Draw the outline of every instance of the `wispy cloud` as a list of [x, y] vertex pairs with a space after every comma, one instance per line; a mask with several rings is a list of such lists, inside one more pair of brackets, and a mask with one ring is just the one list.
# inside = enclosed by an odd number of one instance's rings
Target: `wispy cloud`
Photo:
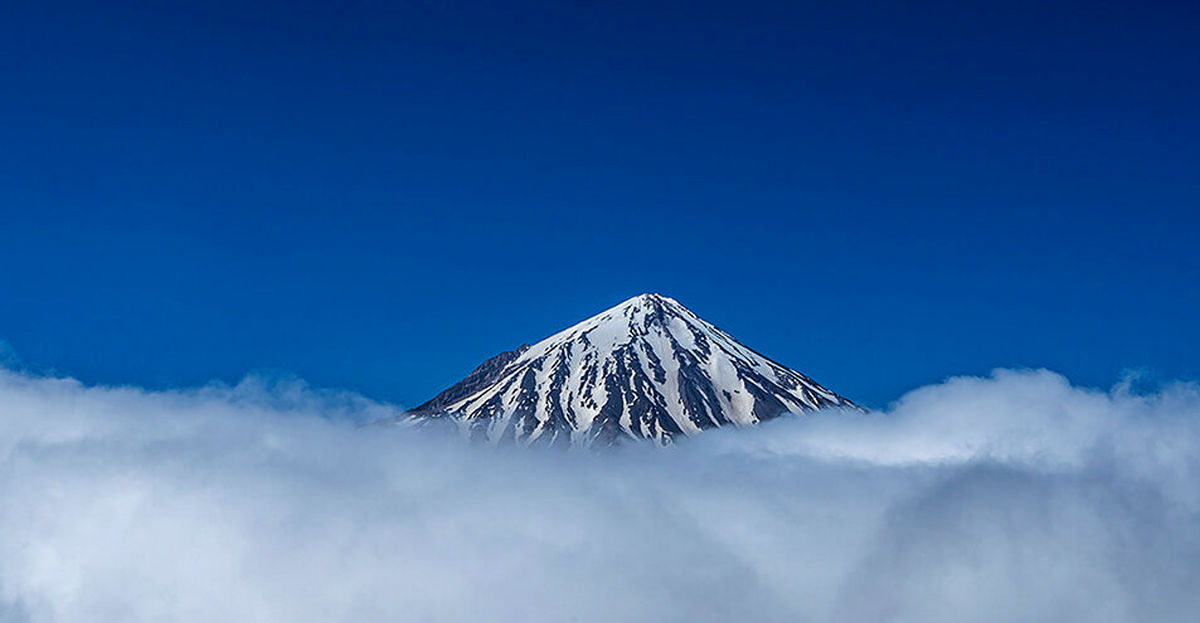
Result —
[[315, 391], [300, 384], [259, 382], [161, 393], [126, 387], [86, 387], [74, 380], [0, 371], [0, 621], [392, 621], [509, 620], [532, 621], [800, 621], [1185, 621], [1200, 609], [1200, 400], [1200, 387], [1178, 383], [1147, 394], [1078, 388], [1049, 371], [999, 371], [987, 378], [959, 378], [912, 392], [882, 414], [837, 413], [775, 421], [754, 430], [715, 431], [668, 450], [633, 448], [606, 454], [531, 452], [479, 447], [393, 428], [358, 428], [355, 424], [397, 411], [354, 395]]

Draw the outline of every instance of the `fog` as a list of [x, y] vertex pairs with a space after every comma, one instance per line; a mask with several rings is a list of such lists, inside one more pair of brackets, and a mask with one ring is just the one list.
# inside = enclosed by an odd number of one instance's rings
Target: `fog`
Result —
[[665, 450], [632, 446], [601, 454], [472, 446], [454, 438], [361, 423], [394, 416], [399, 409], [351, 394], [253, 378], [236, 385], [169, 391], [86, 386], [76, 381], [0, 370], [0, 621], [268, 621], [272, 622], [385, 621], [1191, 621], [1200, 605], [1200, 387], [1182, 382], [1138, 392], [1129, 381], [1105, 391], [1077, 387], [1053, 372], [999, 370], [987, 378], [965, 377], [914, 390], [880, 413], [831, 412], [772, 421], [755, 429], [713, 431]]

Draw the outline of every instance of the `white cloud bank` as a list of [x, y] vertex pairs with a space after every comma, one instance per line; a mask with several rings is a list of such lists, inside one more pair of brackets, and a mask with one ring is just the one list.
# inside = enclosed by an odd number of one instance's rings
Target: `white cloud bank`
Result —
[[1148, 395], [1080, 389], [1049, 371], [999, 371], [989, 378], [961, 378], [911, 392], [885, 414], [832, 414], [773, 422], [754, 430], [712, 432], [666, 452], [632, 448], [600, 456], [478, 448], [393, 429], [355, 428], [356, 421], [389, 414], [390, 408], [351, 396], [255, 383], [172, 392], [84, 386], [74, 381], [0, 371], [0, 621], [71, 622], [590, 621], [1193, 621], [1200, 606], [1200, 388], [1180, 383]]

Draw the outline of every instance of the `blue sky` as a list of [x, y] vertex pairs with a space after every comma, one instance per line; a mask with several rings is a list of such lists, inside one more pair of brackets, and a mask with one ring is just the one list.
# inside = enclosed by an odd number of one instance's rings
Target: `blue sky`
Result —
[[1183, 4], [1055, 3], [806, 6], [800, 3], [260, 3], [5, 6], [0, 9], [0, 267], [0, 336], [28, 367], [71, 374], [89, 382], [178, 387], [269, 369], [403, 404], [420, 403], [493, 354], [542, 337], [642, 291], [667, 293], [753, 347], [868, 405], [882, 405], [918, 385], [1002, 366], [1047, 366], [1085, 384], [1108, 386], [1129, 368], [1164, 379], [1200, 377], [1200, 259], [1196, 251], [1200, 214], [1200, 9]]

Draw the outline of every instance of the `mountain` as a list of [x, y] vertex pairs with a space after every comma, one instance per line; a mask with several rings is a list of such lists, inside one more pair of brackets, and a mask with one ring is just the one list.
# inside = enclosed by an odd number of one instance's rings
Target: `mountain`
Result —
[[665, 446], [675, 438], [726, 425], [746, 426], [791, 413], [800, 413], [827, 407], [858, 407], [802, 374], [777, 363], [740, 344], [727, 333], [705, 321], [673, 299], [656, 294], [642, 294], [541, 341], [493, 357], [474, 370], [466, 378], [410, 412], [410, 421], [419, 423], [442, 419], [452, 421], [474, 438], [495, 442], [559, 445], [607, 446], [629, 439], [646, 439]]

